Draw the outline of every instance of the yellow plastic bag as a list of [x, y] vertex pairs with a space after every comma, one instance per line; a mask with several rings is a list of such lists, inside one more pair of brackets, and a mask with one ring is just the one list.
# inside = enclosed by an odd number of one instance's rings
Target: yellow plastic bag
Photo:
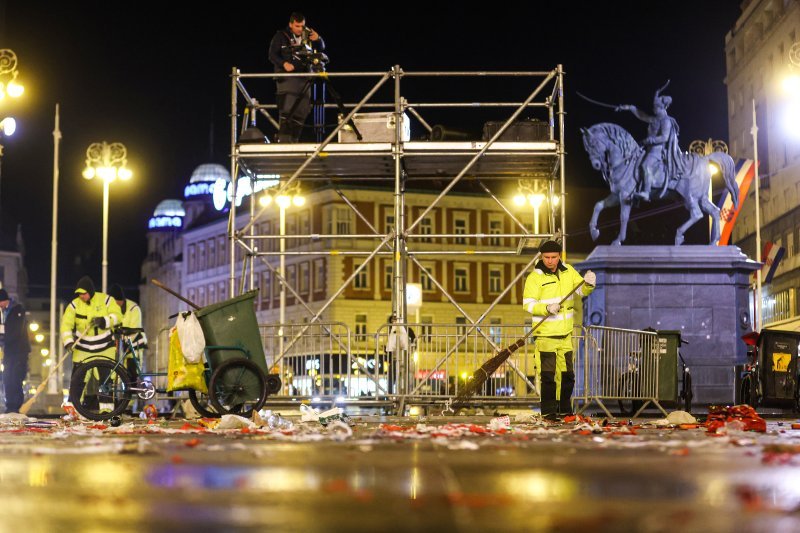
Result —
[[171, 391], [193, 389], [199, 392], [208, 393], [206, 382], [204, 376], [204, 364], [201, 362], [194, 364], [187, 363], [182, 352], [179, 338], [177, 332], [177, 328], [173, 327], [170, 331], [169, 336], [169, 353], [168, 382], [167, 391]]

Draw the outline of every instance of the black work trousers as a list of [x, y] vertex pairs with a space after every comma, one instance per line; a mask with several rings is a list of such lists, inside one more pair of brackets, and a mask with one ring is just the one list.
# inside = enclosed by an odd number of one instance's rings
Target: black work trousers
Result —
[[6, 353], [3, 359], [4, 370], [3, 373], [3, 383], [5, 391], [6, 409], [6, 413], [18, 412], [24, 401], [23, 382], [26, 376], [28, 369], [28, 354], [16, 354]]

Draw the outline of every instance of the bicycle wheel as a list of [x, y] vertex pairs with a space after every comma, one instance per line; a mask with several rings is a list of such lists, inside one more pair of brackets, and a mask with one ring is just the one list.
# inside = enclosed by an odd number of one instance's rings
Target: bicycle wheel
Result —
[[194, 390], [189, 390], [189, 398], [192, 405], [201, 416], [208, 418], [219, 418], [220, 414], [215, 409], [211, 403], [209, 394]]
[[209, 382], [209, 396], [212, 404], [219, 414], [238, 414], [245, 417], [249, 417], [253, 411], [258, 411], [265, 403], [267, 395], [265, 378], [263, 373], [257, 365], [248, 359], [236, 358], [225, 362], [215, 369]]
[[127, 371], [113, 360], [102, 358], [98, 358], [79, 365], [71, 378], [69, 395], [70, 399], [78, 413], [91, 420], [100, 421], [122, 414], [131, 399], [130, 380]]

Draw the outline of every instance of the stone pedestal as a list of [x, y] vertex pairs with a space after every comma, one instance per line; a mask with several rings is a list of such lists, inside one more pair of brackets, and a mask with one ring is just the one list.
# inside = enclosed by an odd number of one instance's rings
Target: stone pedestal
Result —
[[746, 348], [740, 337], [751, 329], [748, 307], [748, 282], [750, 274], [758, 268], [758, 263], [748, 259], [737, 246], [688, 245], [684, 246], [599, 246], [581, 263], [573, 264], [579, 271], [593, 270], [597, 275], [597, 288], [584, 302], [583, 324], [635, 329], [679, 330], [688, 345], [682, 346], [681, 352], [692, 374], [695, 403], [703, 404], [734, 402], [735, 365], [743, 363], [746, 357]]

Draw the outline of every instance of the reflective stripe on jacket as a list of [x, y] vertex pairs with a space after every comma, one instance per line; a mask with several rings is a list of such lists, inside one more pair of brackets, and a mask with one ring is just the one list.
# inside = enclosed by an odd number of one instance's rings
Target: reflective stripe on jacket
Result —
[[[125, 310], [122, 321], [122, 326], [128, 328], [142, 328], [142, 315], [140, 306], [133, 301], [126, 298], [125, 305]], [[147, 342], [147, 339], [144, 332], [139, 332], [135, 334], [128, 336], [134, 347], [138, 348], [146, 346]]]
[[[579, 283], [584, 279], [572, 266], [559, 261], [555, 273], [548, 271], [540, 259], [531, 275], [527, 277], [523, 294], [523, 307], [526, 312], [531, 313], [534, 325], [543, 319], [544, 323], [535, 331], [535, 336], [555, 337], [567, 335], [571, 335], [573, 330], [574, 298], [569, 298], [562, 304], [561, 309], [556, 315], [548, 315], [546, 308], [547, 304], [558, 303]], [[584, 284], [574, 295], [588, 296], [595, 288]]]

